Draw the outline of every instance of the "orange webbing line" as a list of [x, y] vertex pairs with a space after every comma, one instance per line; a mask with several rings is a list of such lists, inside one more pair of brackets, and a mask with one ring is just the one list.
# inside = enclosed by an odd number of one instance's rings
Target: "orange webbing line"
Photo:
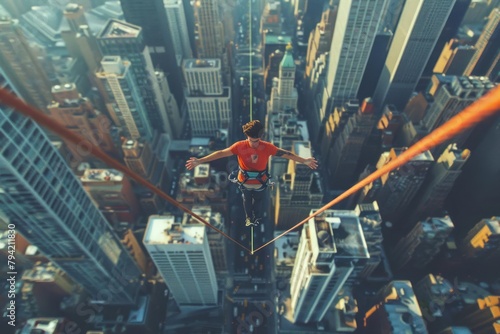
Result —
[[487, 92], [489, 93], [479, 99], [426, 136], [417, 142], [402, 153], [395, 159], [366, 177], [308, 217], [273, 239], [254, 250], [254, 253], [270, 244], [305, 223], [309, 220], [346, 198], [352, 195], [367, 185], [380, 177], [401, 166], [417, 155], [438, 145], [451, 138], [461, 132], [473, 126], [491, 116], [500, 110], [500, 85]]
[[146, 187], [170, 203], [174, 205], [206, 225], [240, 246], [250, 252], [250, 250], [225, 233], [204, 220], [204, 219], [179, 203], [145, 179], [139, 175], [109, 156], [98, 147], [92, 144], [81, 136], [66, 128], [46, 114], [27, 104], [4, 88], [0, 88], [0, 101], [26, 116], [32, 119], [39, 124], [49, 129], [63, 138], [77, 145], [84, 142], [89, 149], [90, 153], [103, 161], [109, 166], [124, 173], [134, 180], [138, 183]]

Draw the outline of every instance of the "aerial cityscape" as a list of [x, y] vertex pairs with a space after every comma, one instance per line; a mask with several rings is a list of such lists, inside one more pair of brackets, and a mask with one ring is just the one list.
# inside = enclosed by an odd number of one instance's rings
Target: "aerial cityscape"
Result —
[[500, 334], [500, 49], [500, 0], [0, 0], [0, 334], [305, 334], [338, 333], [373, 334]]

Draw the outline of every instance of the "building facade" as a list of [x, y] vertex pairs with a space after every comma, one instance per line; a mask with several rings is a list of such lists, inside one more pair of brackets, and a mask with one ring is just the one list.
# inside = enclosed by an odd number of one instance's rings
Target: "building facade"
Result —
[[183, 69], [186, 86], [186, 95], [185, 97], [193, 136], [198, 137], [214, 137], [217, 130], [228, 130], [231, 118], [231, 92], [230, 87], [223, 87], [221, 63], [220, 59], [188, 59], [183, 61]]
[[405, 3], [385, 64], [385, 68], [382, 72], [376, 87], [373, 97], [375, 107], [379, 109], [386, 104], [394, 104], [400, 111], [404, 108], [415, 88], [447, 19], [456, 0], [418, 0]]
[[332, 100], [334, 106], [341, 106], [351, 99], [356, 98], [363, 75], [366, 68], [370, 53], [381, 18], [379, 14], [384, 7], [386, 0], [372, 0], [368, 1], [358, 0], [353, 0], [349, 1], [341, 1], [338, 6], [338, 10], [329, 55], [329, 64], [327, 77], [326, 81], [328, 94]]
[[140, 83], [136, 81], [131, 68], [131, 63], [118, 56], [104, 56], [101, 62], [102, 70], [96, 72], [97, 79], [101, 81], [102, 85], [106, 92], [107, 99], [106, 106], [110, 115], [120, 127], [121, 131], [124, 136], [135, 140], [141, 138], [150, 141], [153, 136], [153, 129], [151, 120], [148, 116], [148, 109], [141, 95], [141, 90]]
[[295, 264], [290, 282], [291, 306], [293, 310], [293, 322], [304, 323], [317, 322], [321, 321], [333, 303], [334, 306], [340, 298], [339, 294], [340, 290], [351, 287], [369, 255], [358, 216], [352, 211], [327, 210], [304, 225], [301, 235], [296, 257]]
[[179, 307], [184, 310], [188, 309], [213, 306], [217, 305], [217, 281], [206, 232], [206, 227], [201, 224], [192, 224], [184, 225], [175, 222], [173, 216], [155, 216], [150, 216], [143, 242], [158, 270], [168, 287]]
[[16, 230], [24, 236], [31, 244], [36, 245], [45, 256], [63, 270], [76, 282], [82, 285], [96, 302], [115, 304], [134, 304], [138, 290], [140, 270], [103, 215], [94, 204], [70, 169], [44, 133], [35, 123], [8, 109], [2, 108], [0, 112], [0, 139], [3, 144], [0, 150], [1, 189], [0, 194], [0, 208], [10, 220], [16, 222]]

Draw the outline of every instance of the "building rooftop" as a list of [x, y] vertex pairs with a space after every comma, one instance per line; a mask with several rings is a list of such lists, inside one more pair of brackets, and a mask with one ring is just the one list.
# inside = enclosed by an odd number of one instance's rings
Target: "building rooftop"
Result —
[[82, 182], [111, 182], [109, 181], [119, 182], [123, 180], [123, 173], [120, 172], [114, 169], [86, 169], [81, 179]]
[[[285, 265], [287, 264], [292, 265], [294, 264], [297, 251], [298, 243], [299, 245], [300, 237], [299, 232], [290, 232], [290, 233], [281, 238], [277, 239], [274, 244], [275, 246], [275, 260], [277, 265]], [[274, 237], [280, 236], [281, 232], [275, 232]]]
[[294, 146], [295, 154], [296, 154], [304, 158], [308, 158], [312, 157], [311, 146], [309, 141], [296, 141], [295, 143], [294, 141]]
[[[319, 252], [331, 252], [335, 253], [335, 257], [354, 258], [369, 258], [368, 250], [358, 215], [354, 211], [342, 210], [327, 210], [312, 219], [314, 224], [309, 225], [314, 227], [313, 235], [316, 237], [311, 239], [313, 246], [317, 248]], [[317, 210], [312, 210], [311, 213], [312, 215]]]
[[284, 36], [278, 35], [266, 34], [265, 37], [265, 44], [278, 44], [287, 45], [293, 42], [290, 36]]
[[31, 269], [27, 270], [23, 273], [22, 279], [25, 280], [42, 282], [48, 282], [53, 281], [55, 277], [59, 274], [59, 269], [50, 265], [44, 264], [39, 265], [35, 266]]
[[22, 329], [19, 333], [21, 334], [40, 333], [50, 334], [59, 333], [55, 331], [60, 327], [58, 325], [63, 322], [63, 318], [30, 318], [26, 323]]
[[100, 38], [130, 38], [137, 37], [141, 32], [142, 28], [138, 26], [122, 21], [114, 19], [108, 21], [108, 23], [104, 27], [101, 32], [98, 36]]
[[500, 217], [494, 217], [492, 218], [487, 220], [486, 223], [490, 229], [493, 234], [500, 234]]
[[184, 68], [188, 69], [193, 68], [220, 68], [221, 64], [219, 59], [186, 59], [184, 62]]
[[205, 226], [201, 224], [197, 225], [184, 225], [175, 222], [175, 216], [163, 216], [155, 215], [149, 217], [148, 225], [144, 237], [144, 244], [158, 244], [162, 245], [173, 244], [201, 244], [204, 242]]
[[411, 283], [408, 281], [392, 281], [388, 286], [388, 295], [383, 296], [385, 300], [384, 307], [388, 315], [388, 319], [393, 329], [394, 333], [411, 333], [420, 334], [427, 333], [427, 329], [423, 320], [421, 310], [413, 290]]

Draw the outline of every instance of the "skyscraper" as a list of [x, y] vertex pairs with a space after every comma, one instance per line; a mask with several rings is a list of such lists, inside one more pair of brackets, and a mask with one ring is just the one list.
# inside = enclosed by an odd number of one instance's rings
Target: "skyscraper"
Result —
[[356, 98], [358, 91], [368, 60], [370, 53], [381, 18], [379, 14], [384, 6], [386, 0], [353, 0], [349, 1], [340, 1], [329, 56], [329, 61], [327, 79], [327, 91], [334, 106], [341, 106], [350, 99]]
[[21, 98], [30, 104], [44, 111], [52, 99], [50, 91], [51, 84], [47, 74], [44, 70], [36, 53], [29, 45], [17, 20], [12, 19], [5, 17], [0, 17], [0, 61], [4, 74], [18, 92]]
[[363, 269], [359, 275], [360, 278], [368, 281], [389, 281], [392, 277], [392, 273], [389, 267], [383, 247], [382, 221], [377, 202], [360, 204], [355, 207], [354, 211], [359, 217], [365, 240], [370, 257], [367, 259]]
[[[133, 25], [141, 27], [145, 44], [149, 47], [148, 52], [155, 66], [160, 66], [161, 70], [169, 74], [167, 78], [170, 86], [178, 104], [181, 104], [183, 100], [182, 85], [179, 85], [182, 79], [182, 74], [178, 63], [176, 60], [175, 48], [172, 48], [173, 43], [172, 38], [173, 33], [170, 29], [171, 25], [167, 16], [163, 0], [147, 0], [143, 1], [129, 0], [120, 0], [125, 20]], [[124, 57], [124, 54], [116, 54]], [[108, 55], [110, 53], [103, 53]]]
[[493, 217], [489, 219], [484, 219], [477, 223], [466, 235], [462, 243], [462, 252], [465, 258], [479, 260], [484, 263], [486, 262], [492, 264], [500, 259], [500, 217]]
[[279, 66], [279, 74], [277, 86], [272, 88], [267, 110], [268, 113], [274, 113], [289, 109], [296, 109], [298, 97], [297, 90], [294, 86], [296, 68], [292, 54], [292, 49], [291, 45], [288, 45], [282, 60]]
[[346, 289], [352, 285], [363, 266], [364, 262], [369, 256], [359, 218], [354, 211], [327, 210], [306, 223], [303, 228], [290, 283], [291, 306], [293, 310], [293, 322], [307, 323], [321, 321], [331, 306], [336, 304], [341, 289]]
[[106, 93], [107, 99], [106, 105], [109, 113], [121, 130], [125, 137], [133, 139], [142, 138], [146, 140], [151, 140], [153, 136], [152, 124], [147, 114], [148, 110], [144, 100], [140, 94], [141, 90], [140, 84], [136, 79], [132, 72], [132, 66], [130, 62], [125, 60], [118, 56], [104, 56], [101, 62], [102, 69], [96, 73], [97, 79], [101, 81]]
[[[380, 187], [374, 187], [370, 189], [363, 202], [376, 200], [379, 205], [381, 214], [383, 219], [395, 223], [398, 229], [408, 230], [412, 226], [406, 226], [410, 223], [400, 217], [408, 207], [425, 179], [429, 168], [434, 161], [434, 159], [429, 151], [425, 151], [415, 157], [404, 165], [386, 174], [380, 178]], [[393, 148], [390, 152], [386, 152], [382, 154], [376, 168], [379, 169], [402, 153], [407, 148]]]
[[330, 48], [332, 40], [333, 29], [335, 22], [338, 8], [326, 7], [322, 13], [320, 22], [316, 25], [315, 29], [311, 32], [309, 39], [306, 60], [305, 76], [309, 78], [315, 62], [319, 55], [328, 52]]
[[[487, 93], [490, 89], [494, 88], [494, 84], [486, 77], [463, 77], [434, 76], [438, 79], [443, 78], [442, 82], [439, 86], [434, 95], [434, 100], [422, 121], [422, 125], [421, 132], [430, 132], [440, 126], [479, 98]], [[452, 141], [456, 143], [458, 147], [462, 147], [472, 131], [472, 129], [463, 132], [452, 139], [445, 142], [432, 149], [433, 155], [439, 156]]]
[[45, 134], [34, 122], [3, 106], [0, 110], [0, 140], [3, 144], [0, 150], [0, 208], [10, 220], [15, 222], [17, 231], [23, 235], [30, 243], [38, 247], [43, 254], [64, 271], [76, 282], [82, 285], [91, 295], [94, 301], [107, 304], [134, 304], [139, 287], [138, 278], [140, 274], [138, 266], [84, 190], [82, 186]]
[[420, 307], [416, 298], [410, 281], [401, 281], [392, 281], [381, 289], [376, 296], [378, 302], [366, 312], [364, 319], [364, 328], [366, 333], [375, 334], [397, 334], [401, 333], [424, 334], [428, 333], [422, 314]]
[[136, 219], [139, 212], [139, 205], [136, 197], [133, 191], [130, 180], [122, 173], [113, 169], [86, 169], [80, 180], [84, 188], [94, 201], [99, 209], [114, 227], [118, 227], [119, 223], [126, 222], [133, 226], [136, 222]]
[[[416, 87], [415, 91], [423, 91], [428, 85], [433, 73], [433, 69], [442, 51], [444, 46], [448, 41], [456, 36], [463, 21], [462, 19], [465, 15], [472, 0], [456, 0], [448, 17], [425, 66], [420, 79]], [[463, 73], [459, 73], [460, 76]]]
[[[106, 25], [98, 36], [98, 43], [103, 55], [110, 56], [119, 56], [124, 60], [129, 61], [133, 79], [137, 84], [135, 92], [140, 95], [151, 126], [161, 132], [167, 131], [167, 126], [168, 120], [163, 100], [161, 98], [161, 91], [155, 76], [155, 71], [148, 48], [145, 43], [142, 28], [123, 21], [113, 19], [108, 21]], [[170, 88], [180, 87], [181, 78], [179, 77], [170, 83]], [[161, 10], [165, 11], [162, 6]]]
[[104, 151], [110, 154], [115, 154], [115, 148], [110, 134], [112, 123], [105, 115], [94, 109], [93, 105], [88, 99], [81, 96], [73, 83], [67, 83], [63, 85], [57, 85], [52, 87], [52, 93], [54, 100], [47, 108], [52, 117], [67, 128], [79, 134], [89, 142], [83, 142], [78, 145], [68, 142], [65, 143], [75, 159], [79, 161], [90, 161], [94, 159], [87, 150], [90, 143], [99, 147]]
[[184, 10], [183, 1], [175, 0], [163, 0], [167, 16], [167, 21], [169, 26], [169, 30], [171, 34], [172, 42], [175, 52], [177, 62], [177, 66], [181, 66], [182, 59], [192, 58], [193, 56], [190, 43], [186, 17]]
[[426, 218], [430, 216], [439, 214], [444, 207], [445, 200], [448, 196], [456, 180], [459, 176], [463, 167], [470, 155], [469, 149], [461, 150], [454, 144], [450, 144], [436, 162], [430, 169], [426, 180], [422, 186], [420, 193], [417, 194], [413, 205], [409, 210], [412, 214], [407, 217], [408, 221], [415, 221]]
[[371, 132], [376, 121], [373, 116], [373, 106], [370, 99], [365, 99], [362, 106], [358, 110], [358, 111], [349, 118], [333, 144], [327, 161], [330, 174], [329, 178], [332, 185], [338, 189], [346, 189], [354, 183], [358, 164], [362, 149], [365, 141]]
[[500, 8], [495, 8], [488, 17], [488, 21], [475, 45], [476, 52], [465, 70], [464, 75], [482, 76], [487, 74], [488, 70], [499, 53], [500, 47]]
[[204, 0], [195, 2], [194, 9], [195, 18], [198, 29], [198, 39], [197, 48], [198, 58], [220, 58], [224, 50], [224, 37], [223, 24], [219, 12], [219, 0]]
[[216, 131], [222, 129], [228, 129], [231, 117], [231, 98], [230, 87], [223, 87], [221, 62], [220, 59], [188, 59], [183, 61], [183, 69], [186, 85], [186, 102], [192, 129], [192, 135], [209, 137], [214, 136]]
[[413, 92], [428, 60], [453, 6], [456, 0], [417, 0], [406, 2], [388, 54], [384, 68], [378, 82], [373, 97], [376, 108], [380, 109], [386, 104], [394, 104], [398, 110], [402, 110]]
[[429, 218], [423, 221], [419, 221], [412, 230], [397, 243], [393, 251], [391, 251], [392, 257], [393, 268], [400, 273], [403, 271], [408, 272], [417, 269], [422, 269], [433, 260], [434, 256], [441, 250], [441, 246], [446, 242], [448, 237], [454, 229], [454, 225], [450, 218], [447, 216], [442, 218], [435, 217]]
[[197, 308], [217, 305], [217, 285], [214, 267], [209, 247], [205, 226], [201, 224], [193, 224], [183, 225], [175, 222], [173, 216], [151, 216], [150, 215], [143, 242], [158, 270], [173, 295], [175, 300], [181, 309]]
[[[290, 160], [288, 166], [288, 172], [281, 176], [276, 194], [275, 207], [275, 218], [277, 229], [281, 229], [285, 230], [292, 227], [296, 223], [308, 216], [311, 209], [320, 206], [323, 197], [323, 193], [318, 175], [305, 165]], [[306, 158], [312, 156], [310, 141], [295, 141], [291, 151], [300, 156]]]
[[[220, 233], [212, 229], [207, 229], [206, 231], [213, 264], [216, 275], [219, 282], [219, 287], [223, 287], [226, 282], [226, 279], [228, 274], [227, 251], [227, 239]], [[199, 206], [197, 205], [192, 207], [191, 211], [200, 216], [212, 225], [225, 232], [224, 216], [219, 212], [215, 212], [210, 206]], [[199, 222], [189, 214], [185, 213], [183, 219], [183, 225], [191, 224], [195, 224], [199, 225]]]
[[445, 45], [442, 50], [440, 56], [435, 64], [433, 71], [435, 73], [442, 73], [448, 75], [463, 75], [467, 67], [476, 51], [474, 47], [467, 45], [461, 45], [458, 39], [450, 39]]

